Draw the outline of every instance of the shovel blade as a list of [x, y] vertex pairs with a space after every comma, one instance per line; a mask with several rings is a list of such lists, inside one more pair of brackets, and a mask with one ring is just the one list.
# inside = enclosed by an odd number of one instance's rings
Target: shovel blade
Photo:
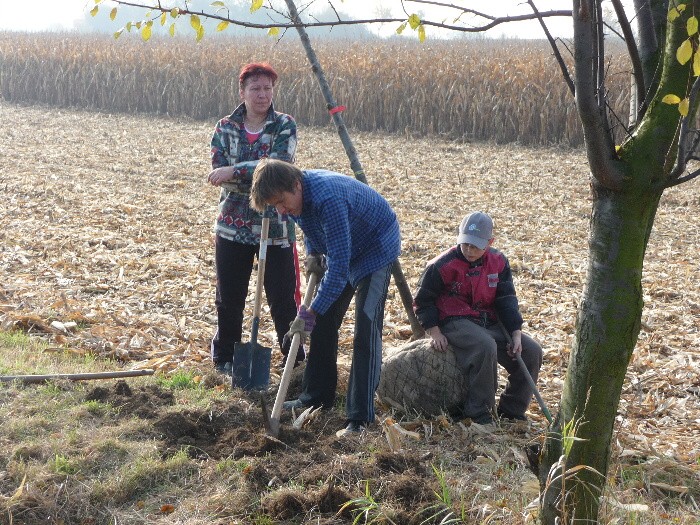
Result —
[[266, 390], [269, 384], [271, 356], [271, 349], [258, 344], [250, 343], [235, 343], [232, 371], [232, 386], [248, 390]]

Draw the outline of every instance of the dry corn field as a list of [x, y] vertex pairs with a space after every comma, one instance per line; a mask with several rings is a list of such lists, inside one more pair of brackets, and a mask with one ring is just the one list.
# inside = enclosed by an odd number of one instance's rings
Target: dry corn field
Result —
[[[374, 41], [357, 42], [318, 40], [314, 45], [338, 104], [348, 107], [343, 114], [348, 125], [358, 130], [390, 132], [410, 136], [437, 136], [464, 141], [480, 140], [531, 145], [581, 145], [582, 135], [573, 100], [546, 42], [461, 40], [452, 42]], [[66, 34], [30, 34], [0, 33], [0, 93], [6, 101], [37, 103], [124, 113], [146, 112], [205, 119], [220, 117], [237, 97], [237, 73], [242, 65], [252, 60], [267, 60], [281, 73], [276, 98], [278, 107], [296, 117], [300, 124], [322, 126], [329, 121], [326, 105], [295, 32], [278, 41], [270, 38], [236, 39], [215, 36], [198, 43], [182, 38], [154, 38], [145, 44], [137, 35], [125, 35], [116, 41], [110, 36], [81, 36]], [[609, 104], [624, 123], [626, 117], [629, 75], [621, 57], [609, 65], [608, 86], [617, 98]]]

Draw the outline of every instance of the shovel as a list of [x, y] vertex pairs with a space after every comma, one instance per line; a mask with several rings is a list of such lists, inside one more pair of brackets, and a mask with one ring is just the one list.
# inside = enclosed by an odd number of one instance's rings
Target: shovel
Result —
[[[283, 404], [286, 396], [300, 343], [300, 335], [296, 332], [293, 337], [291, 346], [288, 354], [275, 401], [272, 412], [269, 418], [268, 434], [274, 437], [278, 437], [280, 426], [280, 416]], [[317, 275], [312, 273], [309, 278], [303, 301], [304, 306], [309, 307], [313, 298], [317, 284]]]
[[257, 342], [261, 305], [261, 299], [265, 273], [267, 245], [270, 217], [263, 216], [262, 223], [258, 261], [257, 280], [255, 293], [252, 325], [250, 341], [244, 344], [240, 343], [235, 343], [232, 370], [232, 386], [241, 388], [245, 390], [265, 390], [269, 384], [271, 356], [271, 349], [260, 345]]
[[[552, 416], [539, 392], [535, 383], [521, 355], [517, 353], [516, 359], [523, 373], [528, 384], [532, 390], [534, 396], [544, 415], [550, 424], [552, 424], [553, 420]], [[507, 331], [500, 319], [499, 318], [498, 322], [502, 332], [504, 335], [509, 345], [512, 345], [512, 340], [511, 336]]]

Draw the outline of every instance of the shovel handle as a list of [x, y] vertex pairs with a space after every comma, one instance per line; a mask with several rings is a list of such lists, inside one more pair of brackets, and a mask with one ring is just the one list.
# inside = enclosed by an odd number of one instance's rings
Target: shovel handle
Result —
[[523, 359], [520, 353], [516, 354], [516, 358], [520, 366], [524, 373], [526, 380], [531, 388], [536, 399], [543, 413], [550, 424], [551, 424], [553, 420], [552, 416], [547, 407], [537, 388]]
[[265, 215], [262, 220], [261, 229], [260, 242], [258, 254], [258, 261], [257, 280], [254, 301], [254, 318], [259, 318], [261, 309], [262, 295], [266, 265], [269, 228], [270, 218]]
[[[539, 392], [535, 383], [520, 353], [516, 354], [516, 359], [524, 374], [526, 380], [531, 389], [536, 400], [546, 418], [551, 425], [553, 420], [552, 416]], [[512, 345], [512, 337], [508, 332], [500, 319], [498, 319], [498, 323], [509, 345]]]
[[[300, 345], [300, 336], [297, 332], [293, 337], [290, 349], [287, 356], [278, 391], [270, 418], [270, 432], [273, 437], [277, 437], [279, 432], [281, 410], [286, 396], [292, 372], [296, 359], [297, 352]], [[318, 278], [316, 274], [311, 274], [309, 279], [303, 301], [304, 306], [309, 307], [315, 294]]]

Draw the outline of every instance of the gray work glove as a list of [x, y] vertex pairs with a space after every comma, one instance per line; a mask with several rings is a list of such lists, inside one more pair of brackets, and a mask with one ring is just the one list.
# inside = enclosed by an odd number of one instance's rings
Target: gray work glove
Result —
[[311, 275], [316, 275], [319, 282], [323, 277], [327, 268], [324, 255], [320, 254], [307, 254], [305, 260], [305, 267], [307, 278]]
[[304, 305], [300, 305], [297, 316], [290, 324], [290, 328], [283, 338], [283, 345], [285, 345], [287, 341], [292, 339], [294, 335], [298, 333], [300, 336], [300, 342], [303, 344], [309, 337], [315, 325], [316, 319], [316, 315]]

